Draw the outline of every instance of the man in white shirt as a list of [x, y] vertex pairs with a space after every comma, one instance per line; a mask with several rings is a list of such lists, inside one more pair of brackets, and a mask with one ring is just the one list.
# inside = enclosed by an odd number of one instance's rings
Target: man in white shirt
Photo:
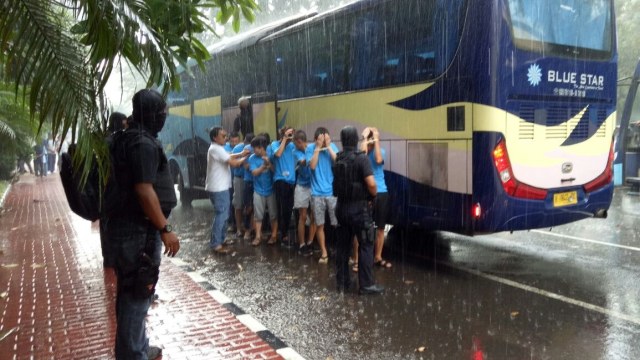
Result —
[[226, 230], [226, 224], [229, 215], [230, 199], [229, 189], [231, 186], [231, 176], [230, 167], [240, 167], [246, 158], [246, 152], [235, 154], [228, 154], [224, 147], [227, 139], [227, 132], [220, 127], [214, 127], [209, 134], [212, 142], [208, 150], [207, 163], [207, 172], [205, 189], [208, 193], [214, 208], [214, 217], [211, 232], [210, 248], [216, 253], [222, 255], [230, 252], [224, 245]]

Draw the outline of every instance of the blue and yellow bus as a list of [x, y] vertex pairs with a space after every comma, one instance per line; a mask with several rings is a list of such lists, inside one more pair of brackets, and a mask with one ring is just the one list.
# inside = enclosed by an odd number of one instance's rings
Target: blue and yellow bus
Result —
[[[275, 130], [286, 125], [312, 134], [318, 126], [327, 127], [335, 140], [344, 125], [378, 127], [387, 156], [385, 171], [392, 207], [390, 223], [394, 225], [472, 234], [549, 227], [589, 217], [605, 217], [613, 195], [612, 171], [615, 118], [617, 61], [613, 5], [611, 0], [504, 0], [482, 1], [458, 0], [361, 0], [324, 13], [308, 16], [251, 41], [239, 37], [233, 50], [214, 51], [208, 73], [187, 80], [188, 105], [193, 113], [200, 100], [220, 97], [220, 124], [229, 128], [237, 109], [235, 102], [240, 95], [252, 95], [256, 127], [275, 135]], [[180, 105], [170, 111], [190, 119]], [[183, 174], [185, 166], [177, 160], [176, 170]], [[202, 114], [191, 114], [193, 125]]]

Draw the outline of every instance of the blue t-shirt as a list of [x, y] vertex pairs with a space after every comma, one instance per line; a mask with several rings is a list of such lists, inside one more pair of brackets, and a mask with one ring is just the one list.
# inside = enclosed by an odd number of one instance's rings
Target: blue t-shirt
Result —
[[296, 164], [300, 161], [305, 161], [304, 164], [297, 165], [296, 166], [297, 168], [296, 180], [298, 185], [306, 187], [310, 187], [311, 183], [311, 174], [310, 169], [308, 166], [308, 162], [306, 162], [306, 156], [304, 152], [295, 148], [294, 153], [296, 160]]
[[[246, 182], [253, 182], [253, 176], [251, 173], [251, 171], [247, 171], [247, 169], [245, 169], [244, 172], [243, 176], [245, 177], [242, 179]], [[254, 154], [253, 149], [251, 145], [246, 145], [243, 147], [243, 151], [245, 149], [249, 150], [249, 154], [252, 155]]]
[[[259, 175], [253, 177], [254, 185], [254, 192], [262, 196], [268, 196], [272, 194], [273, 190], [273, 175], [272, 171], [264, 171]], [[254, 154], [249, 157], [248, 161], [249, 165], [249, 169], [251, 172], [259, 168], [263, 165], [264, 161], [262, 158]]]
[[373, 172], [374, 179], [376, 183], [377, 189], [377, 193], [387, 193], [387, 187], [385, 182], [384, 173], [384, 161], [386, 158], [386, 152], [384, 148], [380, 148], [383, 161], [381, 164], [377, 164], [375, 160], [375, 151], [373, 150], [368, 153], [372, 168]]
[[[235, 177], [243, 177], [244, 175], [244, 166], [242, 165], [240, 166], [235, 168], [231, 168], [232, 175]], [[242, 143], [240, 143], [233, 148], [231, 152], [233, 154], [237, 154], [242, 152], [244, 148], [245, 145]]]
[[230, 144], [229, 142], [226, 142], [224, 146], [224, 150], [228, 153], [231, 153], [233, 149], [233, 148]]
[[280, 157], [276, 157], [276, 153], [281, 145], [280, 141], [273, 141], [270, 147], [270, 158], [275, 167], [274, 177], [274, 181], [282, 180], [290, 184], [295, 184], [296, 180], [295, 165], [296, 161], [294, 153], [296, 149], [294, 144], [290, 141], [287, 144]]
[[[332, 169], [333, 161], [327, 149], [319, 152], [318, 162], [315, 170], [311, 170], [311, 190], [312, 196], [333, 196], [333, 176]], [[305, 152], [307, 163], [310, 164], [316, 147], [316, 143], [310, 143]], [[338, 149], [335, 144], [331, 143], [330, 145], [334, 152], [337, 153]]]

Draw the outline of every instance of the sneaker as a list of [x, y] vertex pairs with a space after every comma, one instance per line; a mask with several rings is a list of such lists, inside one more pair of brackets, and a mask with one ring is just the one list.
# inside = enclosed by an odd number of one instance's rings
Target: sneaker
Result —
[[234, 233], [237, 231], [236, 227], [237, 226], [232, 225], [228, 226], [227, 231], [227, 232]]
[[225, 245], [233, 245], [235, 242], [233, 238], [228, 238], [222, 243]]
[[297, 251], [298, 255], [306, 255], [308, 251], [307, 245], [305, 244], [301, 245], [303, 246], [299, 246]]
[[212, 250], [215, 253], [219, 255], [225, 255], [230, 253], [230, 250], [222, 245], [221, 245], [216, 248]]
[[382, 294], [384, 291], [384, 287], [381, 286], [377, 284], [372, 285], [367, 287], [363, 287], [359, 289], [359, 294], [362, 295], [375, 295]]
[[147, 358], [150, 360], [154, 360], [158, 358], [162, 355], [162, 349], [156, 346], [148, 346], [147, 353]]

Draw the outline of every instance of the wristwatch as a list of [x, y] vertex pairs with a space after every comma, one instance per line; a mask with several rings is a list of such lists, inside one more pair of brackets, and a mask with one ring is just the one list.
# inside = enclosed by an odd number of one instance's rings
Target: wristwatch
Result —
[[163, 233], [168, 233], [172, 232], [172, 226], [170, 224], [166, 224], [161, 230], [160, 228], [160, 232]]

